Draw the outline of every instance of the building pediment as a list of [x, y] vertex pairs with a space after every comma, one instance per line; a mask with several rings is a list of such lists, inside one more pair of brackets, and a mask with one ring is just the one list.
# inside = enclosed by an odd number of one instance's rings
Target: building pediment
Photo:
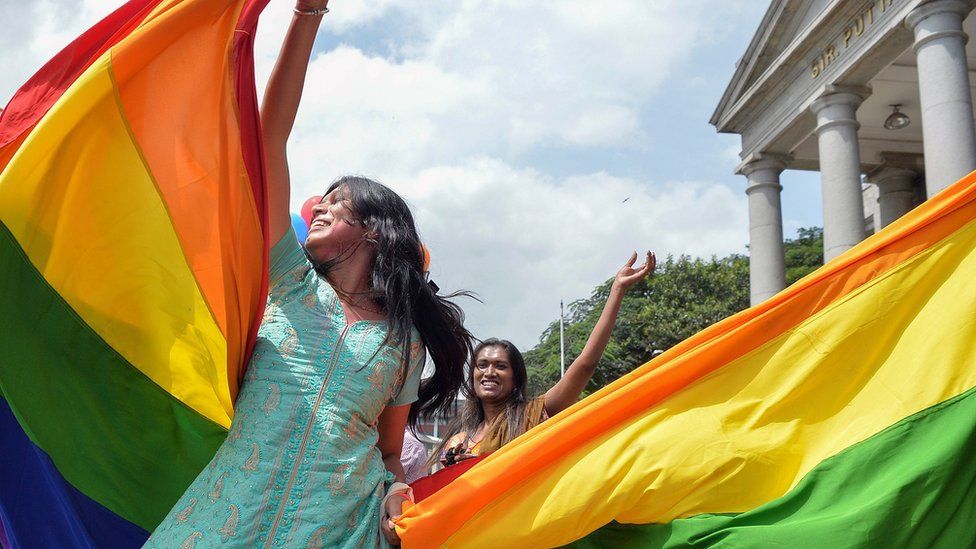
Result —
[[[710, 121], [719, 132], [742, 135], [742, 158], [759, 151], [789, 154], [796, 158], [791, 167], [809, 170], [814, 165], [804, 161], [806, 144], [814, 128], [814, 118], [809, 109], [814, 101], [835, 86], [878, 87], [881, 93], [873, 94], [859, 112], [871, 117], [866, 119], [869, 127], [876, 119], [883, 121], [891, 111], [889, 104], [900, 104], [910, 111], [918, 104], [905, 90], [918, 89], [914, 76], [906, 80], [901, 73], [909, 72], [915, 61], [911, 53], [912, 32], [904, 22], [907, 15], [928, 0], [872, 0], [868, 1], [836, 0], [773, 0], [764, 18], [765, 27], [757, 31]], [[905, 58], [888, 69], [900, 56]], [[863, 135], [873, 134], [870, 127]]]
[[773, 0], [745, 53], [736, 66], [736, 71], [720, 102], [711, 120], [713, 125], [717, 125], [727, 110], [738, 102], [761, 78], [773, 65], [804, 32], [816, 23], [834, 5], [839, 4], [843, 0]]

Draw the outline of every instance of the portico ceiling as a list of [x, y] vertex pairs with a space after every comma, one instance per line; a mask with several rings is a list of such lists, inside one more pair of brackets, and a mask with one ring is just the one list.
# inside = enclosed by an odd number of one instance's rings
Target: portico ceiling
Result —
[[[919, 105], [919, 94], [917, 64], [914, 52], [909, 48], [890, 65], [881, 70], [878, 75], [868, 82], [873, 91], [857, 111], [857, 118], [861, 125], [859, 140], [863, 172], [868, 172], [882, 162], [881, 152], [918, 154], [914, 168], [923, 169], [921, 162], [922, 148], [922, 120]], [[812, 133], [791, 151], [794, 158], [791, 169], [819, 170], [818, 147], [816, 134]], [[889, 130], [884, 128], [883, 123], [891, 113], [893, 103], [902, 105], [900, 110], [910, 117], [912, 124], [900, 130]], [[976, 42], [971, 40], [966, 47], [971, 86], [976, 90]], [[969, 36], [976, 36], [976, 17], [970, 16], [964, 22], [964, 29]]]

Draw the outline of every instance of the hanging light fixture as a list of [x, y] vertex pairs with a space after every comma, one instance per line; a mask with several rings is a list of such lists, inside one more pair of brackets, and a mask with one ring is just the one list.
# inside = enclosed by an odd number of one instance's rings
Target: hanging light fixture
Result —
[[911, 119], [905, 114], [898, 109], [903, 105], [899, 104], [893, 104], [889, 107], [892, 107], [893, 111], [887, 118], [884, 123], [884, 128], [891, 130], [900, 130], [910, 125]]

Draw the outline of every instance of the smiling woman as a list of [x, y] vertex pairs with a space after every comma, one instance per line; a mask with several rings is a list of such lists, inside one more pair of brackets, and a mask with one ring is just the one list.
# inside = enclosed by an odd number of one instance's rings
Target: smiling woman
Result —
[[656, 261], [654, 254], [649, 252], [643, 265], [635, 269], [636, 252], [615, 276], [607, 302], [582, 352], [558, 382], [543, 395], [532, 399], [527, 397], [527, 372], [522, 354], [510, 341], [494, 338], [485, 339], [474, 349], [474, 361], [464, 388], [466, 399], [464, 407], [458, 419], [449, 429], [440, 446], [431, 459], [438, 459], [446, 466], [497, 450], [517, 437], [576, 402], [592, 375], [609, 341], [624, 295], [633, 284], [654, 272]]
[[527, 376], [522, 353], [509, 341], [490, 337], [479, 344], [474, 353], [475, 359], [467, 389], [468, 398], [458, 424], [450, 431], [453, 435], [446, 437], [439, 450], [431, 458], [438, 457], [443, 465], [452, 465], [460, 461], [493, 451], [548, 418], [542, 397], [530, 400], [526, 398]]

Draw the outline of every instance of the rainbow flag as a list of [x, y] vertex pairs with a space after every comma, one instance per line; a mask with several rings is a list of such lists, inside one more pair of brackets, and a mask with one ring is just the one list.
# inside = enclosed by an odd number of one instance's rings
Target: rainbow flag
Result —
[[267, 282], [266, 198], [253, 72], [253, 31], [267, 0], [131, 0], [69, 45], [22, 87], [0, 116], [0, 440], [0, 523], [10, 545], [28, 547], [139, 546], [211, 457], [228, 432], [242, 369], [262, 314]]
[[571, 544], [575, 547], [976, 547], [976, 172], [827, 265], [766, 302], [712, 326], [497, 451], [443, 489], [408, 509], [397, 524], [405, 547], [551, 547]]

